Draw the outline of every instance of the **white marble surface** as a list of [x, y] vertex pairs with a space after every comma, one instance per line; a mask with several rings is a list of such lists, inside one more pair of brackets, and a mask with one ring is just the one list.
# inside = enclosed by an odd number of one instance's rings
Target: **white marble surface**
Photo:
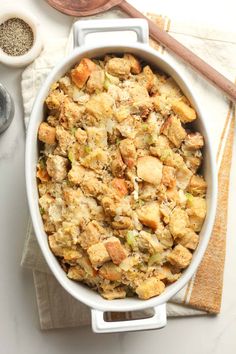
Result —
[[[0, 81], [5, 85], [12, 95], [16, 106], [16, 111], [13, 123], [8, 130], [0, 138], [0, 214], [1, 238], [0, 257], [1, 261], [0, 274], [1, 285], [0, 290], [0, 354], [55, 354], [75, 353], [118, 354], [144, 353], [181, 354], [231, 354], [236, 353], [236, 279], [235, 275], [236, 263], [236, 238], [231, 238], [227, 245], [227, 253], [222, 311], [218, 317], [206, 317], [173, 319], [169, 320], [166, 328], [160, 331], [123, 334], [101, 335], [94, 335], [89, 328], [58, 330], [43, 332], [39, 329], [37, 309], [31, 272], [21, 269], [20, 264], [21, 255], [28, 216], [24, 176], [24, 143], [25, 135], [23, 121], [22, 101], [20, 91], [20, 80], [22, 69], [11, 69], [0, 65]], [[144, 0], [150, 3], [150, 10], [188, 21], [199, 19], [204, 23], [209, 17], [212, 24], [236, 31], [235, 22], [235, 0], [224, 0], [219, 4], [212, 0], [199, 0], [194, 3], [184, 0], [161, 0], [157, 2], [152, 0]], [[72, 19], [58, 13], [47, 6], [44, 0], [21, 0], [19, 6], [33, 12], [42, 22], [44, 36], [66, 36], [69, 32]], [[236, 229], [234, 213], [236, 206], [235, 190], [230, 195], [229, 226], [229, 232], [235, 235]], [[19, 4], [18, 0], [0, 0], [0, 12], [4, 4], [15, 6]], [[236, 179], [236, 152], [234, 146], [234, 159], [231, 179]], [[143, 8], [143, 0], [132, 0], [140, 10]]]

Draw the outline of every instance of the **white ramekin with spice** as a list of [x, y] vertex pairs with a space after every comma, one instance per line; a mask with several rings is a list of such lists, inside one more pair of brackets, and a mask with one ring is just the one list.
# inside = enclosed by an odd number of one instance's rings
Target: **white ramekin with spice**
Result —
[[40, 32], [40, 25], [37, 19], [29, 13], [25, 11], [17, 10], [10, 10], [9, 8], [1, 12], [0, 17], [0, 62], [4, 64], [9, 66], [20, 67], [25, 66], [34, 60], [39, 54], [42, 49], [42, 40]]

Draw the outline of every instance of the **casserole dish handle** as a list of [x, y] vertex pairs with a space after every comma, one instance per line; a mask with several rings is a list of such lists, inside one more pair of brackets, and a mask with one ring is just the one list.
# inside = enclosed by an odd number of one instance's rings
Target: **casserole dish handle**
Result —
[[165, 327], [167, 322], [166, 315], [166, 304], [164, 304], [154, 307], [154, 315], [151, 317], [143, 319], [128, 320], [122, 321], [104, 321], [104, 312], [99, 310], [93, 309], [91, 311], [92, 328], [95, 333], [107, 333], [122, 332], [135, 331], [144, 330], [159, 329]]
[[85, 38], [88, 34], [106, 32], [128, 31], [135, 32], [137, 37], [137, 42], [141, 43], [146, 44], [148, 43], [149, 37], [148, 24], [146, 20], [140, 19], [116, 19], [114, 20], [103, 20], [77, 21], [73, 26], [73, 34], [74, 48], [85, 44]]

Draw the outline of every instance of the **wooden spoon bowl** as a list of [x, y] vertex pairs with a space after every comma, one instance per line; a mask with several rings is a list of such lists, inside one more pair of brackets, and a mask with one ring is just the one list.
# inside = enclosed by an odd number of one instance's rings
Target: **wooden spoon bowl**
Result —
[[59, 11], [68, 15], [73, 16], [88, 16], [96, 14], [102, 12], [106, 11], [119, 4], [124, 0], [68, 0], [47, 0], [48, 4], [50, 5]]

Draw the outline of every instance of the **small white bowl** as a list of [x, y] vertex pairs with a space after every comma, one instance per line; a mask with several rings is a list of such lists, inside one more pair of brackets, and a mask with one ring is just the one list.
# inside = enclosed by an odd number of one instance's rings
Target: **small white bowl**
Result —
[[17, 56], [13, 56], [6, 54], [0, 47], [0, 62], [8, 66], [15, 67], [22, 67], [27, 65], [33, 61], [39, 54], [42, 50], [43, 44], [40, 32], [40, 25], [37, 19], [25, 10], [24, 11], [13, 9], [6, 8], [6, 9], [1, 11], [0, 18], [0, 26], [4, 22], [12, 18], [19, 18], [26, 22], [31, 28], [33, 32], [34, 40], [32, 47], [23, 55]]

